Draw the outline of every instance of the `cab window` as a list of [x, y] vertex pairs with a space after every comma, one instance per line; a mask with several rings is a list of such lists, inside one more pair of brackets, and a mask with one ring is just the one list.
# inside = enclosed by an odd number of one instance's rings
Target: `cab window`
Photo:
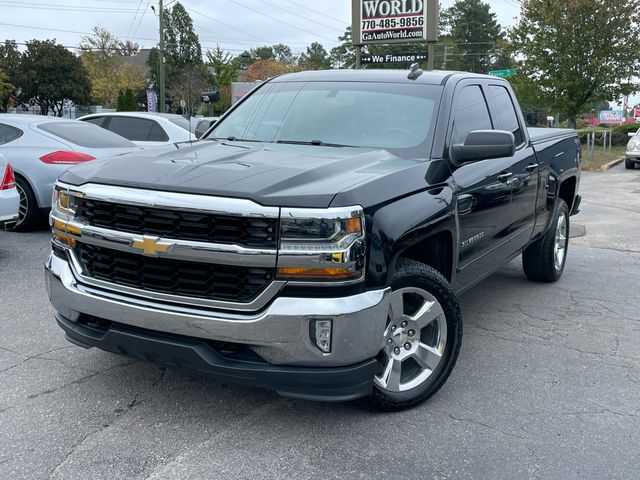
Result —
[[491, 130], [493, 127], [488, 107], [480, 85], [471, 85], [463, 87], [458, 96], [455, 108], [453, 128], [451, 140], [451, 145], [463, 144], [468, 134], [473, 131], [478, 130]]

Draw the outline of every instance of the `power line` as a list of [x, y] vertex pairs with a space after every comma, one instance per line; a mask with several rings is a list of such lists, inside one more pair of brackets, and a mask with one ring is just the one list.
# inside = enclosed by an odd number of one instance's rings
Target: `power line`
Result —
[[294, 16], [301, 18], [310, 22], [317, 25], [321, 25], [331, 29], [335, 31], [343, 31], [337, 28], [318, 21], [302, 15], [297, 14], [279, 6], [275, 5], [271, 3], [266, 0], [259, 0], [262, 2], [272, 7]]
[[135, 37], [143, 19], [149, 9], [149, 6], [151, 2], [151, 0], [148, 0], [144, 10], [132, 35], [134, 37]]
[[335, 40], [324, 36], [296, 26], [278, 19], [256, 9], [247, 6], [241, 3], [236, 0], [228, 0], [231, 2], [244, 8], [254, 12], [260, 15], [282, 24], [303, 32], [334, 42]]
[[77, 12], [88, 12], [111, 13], [132, 13], [136, 11], [132, 9], [111, 8], [83, 6], [70, 6], [68, 7], [63, 5], [39, 4], [33, 3], [29, 5], [18, 2], [5, 1], [0, 3], [0, 6], [21, 9], [44, 10], [50, 11], [54, 8], [60, 11]]
[[136, 19], [141, 6], [144, 0], [139, 0], [138, 7], [127, 32], [127, 38], [131, 32], [132, 29], [135, 24]]
[[287, 0], [287, 2], [310, 11], [327, 18], [331, 19], [344, 25], [345, 23], [349, 24], [349, 22], [345, 22], [344, 20], [338, 19], [335, 17], [330, 16], [317, 10], [312, 9], [306, 5], [302, 5], [292, 0]]

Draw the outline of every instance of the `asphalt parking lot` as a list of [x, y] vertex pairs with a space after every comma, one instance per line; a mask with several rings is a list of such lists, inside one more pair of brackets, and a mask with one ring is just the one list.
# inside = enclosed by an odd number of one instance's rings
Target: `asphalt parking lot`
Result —
[[444, 388], [429, 402], [411, 411], [394, 414], [373, 413], [353, 404], [324, 404], [284, 399], [269, 392], [221, 383], [94, 350], [84, 350], [67, 343], [53, 319], [44, 287], [43, 264], [49, 248], [49, 235], [45, 230], [28, 234], [0, 233], [0, 479], [82, 478], [135, 479], [207, 478], [228, 479], [296, 478], [545, 479], [638, 478], [640, 455], [640, 172], [617, 167], [606, 173], [583, 173], [581, 193], [584, 199], [581, 214], [574, 218], [574, 233], [582, 236], [573, 238], [564, 277], [554, 285], [533, 284], [524, 279], [519, 258], [461, 298], [465, 328], [462, 351], [455, 370]]

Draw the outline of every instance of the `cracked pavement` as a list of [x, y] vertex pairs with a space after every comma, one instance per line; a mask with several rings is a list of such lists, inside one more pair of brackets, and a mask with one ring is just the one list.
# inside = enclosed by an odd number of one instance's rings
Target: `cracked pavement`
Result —
[[272, 393], [214, 381], [99, 351], [82, 349], [67, 343], [54, 321], [44, 287], [42, 264], [49, 248], [47, 231], [24, 234], [0, 234], [0, 479], [146, 479], [381, 478], [389, 476], [412, 479], [546, 479], [637, 478], [640, 454], [640, 170], [630, 171], [617, 167], [606, 173], [584, 173], [582, 179], [583, 211], [572, 220], [586, 229], [586, 235], [572, 239], [565, 276], [555, 285], [528, 283], [517, 259], [460, 298], [465, 327], [461, 356], [448, 382], [431, 401], [411, 411], [395, 414], [373, 413], [353, 404], [324, 404], [284, 399]]

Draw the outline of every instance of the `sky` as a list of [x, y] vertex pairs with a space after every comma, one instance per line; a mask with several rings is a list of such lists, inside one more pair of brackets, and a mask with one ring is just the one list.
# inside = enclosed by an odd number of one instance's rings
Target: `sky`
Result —
[[[281, 43], [289, 45], [295, 53], [301, 53], [311, 42], [321, 42], [328, 51], [338, 43], [338, 37], [351, 22], [351, 0], [180, 0], [190, 13], [204, 49], [219, 46], [233, 54], [238, 54], [251, 47]], [[31, 39], [56, 38], [57, 42], [69, 47], [77, 46], [85, 34], [90, 32], [93, 26], [100, 25], [122, 39], [130, 39], [144, 47], [153, 47], [158, 41], [158, 19], [150, 7], [157, 4], [157, 0], [0, 0], [0, 41], [11, 39], [21, 43]], [[515, 0], [500, 0], [490, 2], [502, 26], [512, 25], [519, 11]], [[445, 8], [453, 4], [455, 0], [443, 0], [440, 7]], [[173, 0], [165, 0], [165, 4], [171, 4]]]

